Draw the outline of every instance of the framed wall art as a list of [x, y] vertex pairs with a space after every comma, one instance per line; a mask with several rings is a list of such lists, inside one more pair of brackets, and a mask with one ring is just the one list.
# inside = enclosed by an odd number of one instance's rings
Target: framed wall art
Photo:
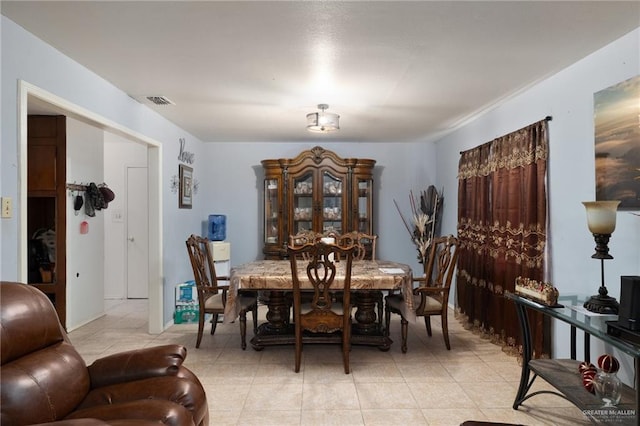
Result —
[[619, 209], [636, 210], [640, 208], [640, 75], [607, 88], [594, 94], [595, 159], [596, 177], [596, 200], [620, 200]]
[[179, 208], [188, 209], [192, 208], [193, 190], [193, 168], [180, 164], [179, 167]]

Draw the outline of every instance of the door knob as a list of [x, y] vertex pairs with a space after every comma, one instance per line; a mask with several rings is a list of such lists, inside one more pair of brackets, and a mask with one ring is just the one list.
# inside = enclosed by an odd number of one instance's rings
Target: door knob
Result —
[[132, 236], [130, 236], [126, 239], [128, 239], [128, 241], [132, 242], [134, 241], [134, 237]]

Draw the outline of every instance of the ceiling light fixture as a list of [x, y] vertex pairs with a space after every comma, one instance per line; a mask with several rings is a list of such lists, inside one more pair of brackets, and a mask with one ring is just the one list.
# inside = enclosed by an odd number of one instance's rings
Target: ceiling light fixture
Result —
[[334, 113], [329, 113], [324, 111], [330, 107], [326, 104], [318, 104], [317, 108], [322, 111], [307, 114], [307, 130], [312, 132], [323, 133], [327, 133], [339, 130], [339, 115]]

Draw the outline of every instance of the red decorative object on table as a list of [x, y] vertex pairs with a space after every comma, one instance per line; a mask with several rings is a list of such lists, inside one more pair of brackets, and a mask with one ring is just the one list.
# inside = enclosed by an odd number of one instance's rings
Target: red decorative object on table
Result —
[[595, 393], [594, 384], [595, 377], [596, 375], [596, 371], [592, 370], [586, 370], [582, 375], [582, 383], [586, 390], [591, 393]]
[[584, 361], [580, 363], [578, 368], [580, 373], [583, 374], [587, 371], [590, 370], [594, 371], [595, 372], [597, 371], [596, 366], [589, 362], [585, 361]]
[[620, 367], [619, 361], [616, 358], [609, 354], [604, 354], [599, 357], [597, 362], [600, 369], [607, 373], [614, 373], [618, 371]]

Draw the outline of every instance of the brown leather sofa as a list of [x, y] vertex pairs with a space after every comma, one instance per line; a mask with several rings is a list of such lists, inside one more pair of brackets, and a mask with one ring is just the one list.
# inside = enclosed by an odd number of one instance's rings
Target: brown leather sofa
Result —
[[50, 423], [57, 426], [76, 426], [111, 425], [117, 426], [163, 424], [179, 426], [193, 425], [200, 426], [208, 425], [209, 417], [205, 391], [197, 377], [182, 364], [186, 356], [186, 348], [179, 345], [167, 345], [124, 352], [98, 359], [87, 367], [83, 359], [74, 348], [60, 323], [55, 310], [47, 296], [37, 289], [27, 284], [0, 282], [0, 352], [1, 356], [0, 379], [0, 424], [6, 426]]

